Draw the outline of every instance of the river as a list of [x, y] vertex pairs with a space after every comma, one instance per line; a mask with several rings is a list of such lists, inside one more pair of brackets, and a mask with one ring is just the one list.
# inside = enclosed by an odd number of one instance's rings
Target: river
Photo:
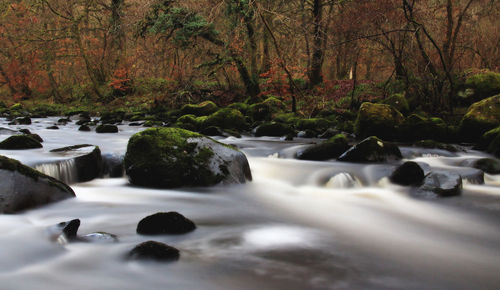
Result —
[[[394, 164], [354, 164], [331, 161], [325, 162], [300, 161], [288, 157], [311, 141], [305, 138], [285, 143], [278, 138], [228, 137], [219, 141], [237, 145], [248, 157], [254, 180], [248, 184], [205, 188], [184, 188], [176, 190], [149, 189], [130, 186], [126, 178], [105, 178], [70, 185], [78, 197], [14, 215], [0, 215], [0, 289], [301, 289], [499, 289], [500, 277], [497, 272], [500, 265], [500, 176], [485, 175], [485, 184], [480, 185], [465, 181], [462, 196], [444, 199], [422, 199], [411, 197], [408, 188], [390, 184], [385, 177], [395, 168]], [[15, 158], [31, 166], [50, 163], [60, 159], [48, 150], [69, 145], [92, 144], [100, 146], [103, 154], [124, 155], [129, 136], [143, 128], [120, 125], [118, 134], [100, 134], [78, 131], [74, 122], [55, 130], [44, 129], [55, 122], [57, 118], [33, 119], [33, 125], [9, 126], [5, 119], [0, 119], [0, 127], [15, 129], [27, 128], [44, 138], [43, 149], [15, 151], [0, 150], [0, 154]], [[136, 225], [143, 217], [162, 211], [178, 211], [195, 222], [198, 228], [190, 234], [171, 236], [143, 236], [136, 234]], [[459, 166], [465, 160], [488, 156], [476, 151], [456, 153], [407, 147], [401, 148], [405, 159], [427, 163], [432, 168], [455, 171], [465, 175], [475, 170]], [[46, 227], [75, 218], [82, 220], [79, 234], [103, 231], [118, 235], [119, 244], [73, 243], [62, 245], [49, 240]], [[174, 246], [182, 252], [179, 262], [165, 263], [126, 261], [124, 255], [137, 244], [149, 240], [155, 240]], [[5, 133], [0, 140], [9, 137]]]

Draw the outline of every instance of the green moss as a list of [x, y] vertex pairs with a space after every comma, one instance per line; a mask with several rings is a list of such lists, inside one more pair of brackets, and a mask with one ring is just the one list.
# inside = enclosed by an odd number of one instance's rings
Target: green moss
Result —
[[468, 78], [465, 83], [468, 88], [473, 88], [475, 95], [487, 97], [500, 92], [500, 73], [490, 72], [484, 72], [486, 73], [481, 73], [473, 75]]
[[401, 113], [390, 105], [382, 104], [376, 104], [365, 102], [360, 107], [354, 127], [354, 132], [358, 138], [364, 138], [368, 136], [377, 136], [386, 139], [395, 139], [399, 125], [401, 124], [404, 119]]
[[148, 120], [149, 121], [145, 121], [143, 125], [145, 127], [159, 127], [163, 126], [163, 122], [162, 121]]
[[188, 142], [188, 138], [200, 138], [205, 136], [200, 134], [182, 129], [176, 128], [152, 128], [136, 134], [131, 137], [128, 144], [124, 162], [128, 174], [132, 183], [134, 184], [153, 187], [165, 187], [169, 188], [183, 186], [204, 186], [216, 184], [222, 180], [224, 176], [220, 175], [215, 175], [210, 171], [208, 162], [214, 153], [210, 149], [202, 147], [197, 150], [197, 143], [192, 143]]
[[211, 126], [216, 126], [220, 128], [224, 129], [245, 130], [248, 126], [246, 123], [245, 118], [241, 112], [237, 110], [229, 108], [223, 108], [207, 117], [204, 122], [206, 127]]
[[449, 141], [452, 139], [453, 135], [447, 125], [442, 119], [434, 117], [432, 118], [427, 118], [417, 114], [411, 114], [400, 126], [400, 139], [404, 141], [409, 141], [424, 140], [429, 139], [443, 141]]
[[24, 109], [24, 107], [21, 103], [17, 103], [15, 104], [14, 104], [11, 106], [9, 108], [10, 111], [19, 111]]
[[389, 97], [383, 100], [382, 104], [387, 104], [392, 106], [402, 113], [406, 114], [410, 111], [409, 105], [406, 99], [403, 94], [394, 94]]
[[188, 115], [191, 114], [197, 116], [207, 116], [212, 114], [216, 112], [218, 108], [216, 104], [214, 102], [210, 101], [206, 101], [199, 104], [188, 104], [184, 105], [181, 109], [181, 113], [184, 115]]
[[299, 130], [311, 130], [319, 132], [325, 131], [325, 130], [334, 125], [334, 123], [324, 118], [313, 118], [309, 119], [300, 119], [296, 121], [296, 128]]
[[259, 137], [262, 136], [270, 136], [279, 137], [284, 136], [293, 132], [293, 129], [289, 126], [285, 124], [274, 122], [267, 122], [269, 123], [264, 123], [257, 127], [255, 134], [255, 136]]
[[491, 97], [475, 103], [469, 107], [468, 111], [463, 118], [460, 124], [460, 132], [467, 141], [476, 141], [484, 133], [496, 127], [500, 124], [500, 95], [495, 96]]
[[247, 114], [246, 113], [249, 107], [249, 105], [244, 103], [238, 102], [237, 102], [229, 105], [228, 108], [230, 108], [238, 110], [243, 114]]
[[283, 102], [278, 99], [274, 97], [270, 97], [265, 100], [259, 103], [253, 104], [249, 107], [247, 114], [255, 121], [260, 121], [271, 120], [274, 114], [284, 111], [286, 107]]
[[278, 113], [274, 116], [273, 121], [287, 124], [291, 125], [295, 125], [295, 123], [300, 119], [293, 113]]
[[0, 142], [0, 149], [15, 150], [30, 149], [41, 148], [43, 147], [41, 143], [39, 141], [28, 135], [16, 135], [8, 137], [5, 141]]

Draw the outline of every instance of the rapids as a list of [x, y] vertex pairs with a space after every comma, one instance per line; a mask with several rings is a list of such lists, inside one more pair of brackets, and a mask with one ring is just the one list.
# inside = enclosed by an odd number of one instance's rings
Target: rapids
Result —
[[[498, 289], [500, 260], [500, 176], [486, 175], [483, 186], [464, 180], [463, 196], [446, 199], [417, 199], [410, 196], [407, 188], [391, 184], [385, 177], [395, 168], [394, 164], [354, 164], [331, 161], [325, 162], [299, 161], [289, 157], [312, 140], [306, 139], [284, 142], [276, 138], [229, 137], [219, 141], [237, 145], [248, 157], [254, 180], [244, 185], [222, 186], [168, 190], [149, 189], [130, 186], [125, 178], [105, 178], [71, 185], [76, 194], [76, 198], [14, 215], [0, 215], [0, 289], [301, 289]], [[118, 134], [98, 134], [94, 132], [79, 132], [74, 122], [55, 130], [44, 129], [58, 118], [34, 119], [32, 125], [8, 126], [6, 120], [0, 118], [0, 126], [12, 129], [27, 128], [44, 138], [43, 149], [14, 151], [0, 150], [0, 154], [13, 158], [71, 183], [73, 173], [70, 162], [48, 151], [55, 148], [79, 144], [99, 145], [103, 154], [124, 154], [129, 136], [142, 129], [121, 124]], [[141, 218], [160, 211], [178, 211], [195, 222], [198, 227], [193, 233], [176, 236], [140, 236], [134, 231]], [[476, 151], [456, 153], [407, 147], [401, 148], [405, 159], [429, 164], [423, 168], [428, 171], [432, 168], [460, 172], [464, 177], [475, 170], [460, 165], [466, 160], [488, 156]], [[76, 218], [81, 220], [80, 235], [102, 231], [117, 235], [121, 242], [114, 244], [71, 243], [63, 246], [50, 240], [47, 231], [48, 226]], [[175, 263], [129, 262], [125, 260], [126, 253], [137, 244], [149, 240], [161, 241], [181, 250], [181, 259]], [[1, 141], [9, 135], [0, 135]]]

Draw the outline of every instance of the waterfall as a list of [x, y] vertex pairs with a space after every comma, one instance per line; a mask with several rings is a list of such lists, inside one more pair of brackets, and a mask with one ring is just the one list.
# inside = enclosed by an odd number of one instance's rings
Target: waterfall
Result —
[[75, 159], [71, 158], [73, 159], [61, 160], [56, 162], [50, 163], [39, 164], [34, 166], [35, 169], [47, 175], [55, 178], [67, 184], [70, 184], [78, 182], [78, 174], [76, 166]]

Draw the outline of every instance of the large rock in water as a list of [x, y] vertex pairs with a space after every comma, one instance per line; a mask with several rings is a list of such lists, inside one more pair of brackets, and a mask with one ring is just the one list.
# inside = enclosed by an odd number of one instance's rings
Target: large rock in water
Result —
[[395, 139], [398, 134], [398, 126], [403, 122], [404, 118], [401, 113], [390, 105], [365, 102], [361, 106], [359, 110], [354, 129], [355, 133], [358, 138], [365, 138], [369, 136], [376, 136], [385, 139]]
[[393, 183], [406, 186], [413, 185], [420, 185], [425, 177], [423, 169], [415, 162], [409, 161], [404, 163], [400, 166], [393, 172], [389, 178]]
[[69, 198], [75, 197], [73, 190], [65, 184], [57, 180], [20, 163], [19, 161], [5, 157], [0, 155], [0, 183], [0, 213], [12, 213]]
[[16, 135], [8, 137], [5, 141], [0, 142], [0, 149], [13, 150], [34, 149], [43, 147], [41, 143], [39, 141], [32, 137], [28, 135]]
[[391, 143], [383, 141], [376, 137], [371, 136], [352, 147], [344, 153], [338, 158], [338, 161], [349, 162], [358, 162], [362, 163], [379, 162], [384, 162], [396, 160], [400, 160], [402, 157], [400, 150], [397, 146]]
[[208, 186], [220, 183], [244, 183], [252, 178], [247, 158], [243, 153], [227, 145], [218, 142], [206, 136], [179, 128], [152, 128], [133, 135], [129, 141], [124, 161], [126, 172], [132, 184], [149, 187], [170, 188], [185, 186]]
[[127, 259], [132, 260], [150, 260], [166, 262], [167, 261], [175, 261], [180, 258], [180, 254], [179, 250], [166, 244], [154, 241], [148, 241], [138, 245], [131, 250], [127, 255]]
[[460, 125], [460, 132], [463, 138], [464, 138], [468, 141], [477, 141], [486, 132], [499, 126], [500, 122], [500, 94], [495, 96], [494, 96], [475, 103], [470, 106], [467, 113], [463, 118]]
[[77, 173], [77, 178], [76, 182], [84, 182], [92, 180], [100, 176], [102, 171], [103, 164], [102, 159], [100, 148], [97, 146], [87, 144], [77, 145], [55, 149], [50, 151], [59, 155], [67, 157], [74, 159], [76, 169]]
[[142, 219], [138, 224], [136, 231], [139, 234], [150, 235], [173, 234], [182, 234], [190, 232], [196, 229], [195, 225], [192, 221], [180, 214], [176, 212], [161, 212], [153, 215], [148, 216]]
[[459, 174], [452, 172], [440, 171], [432, 172], [426, 176], [421, 187], [418, 188], [413, 194], [420, 197], [448, 197], [457, 196], [461, 194], [463, 184], [462, 183], [462, 178]]
[[310, 146], [303, 151], [297, 153], [297, 159], [306, 160], [312, 160], [319, 161], [331, 159], [339, 157], [343, 153], [349, 148], [346, 137], [342, 134], [339, 134], [322, 143]]

